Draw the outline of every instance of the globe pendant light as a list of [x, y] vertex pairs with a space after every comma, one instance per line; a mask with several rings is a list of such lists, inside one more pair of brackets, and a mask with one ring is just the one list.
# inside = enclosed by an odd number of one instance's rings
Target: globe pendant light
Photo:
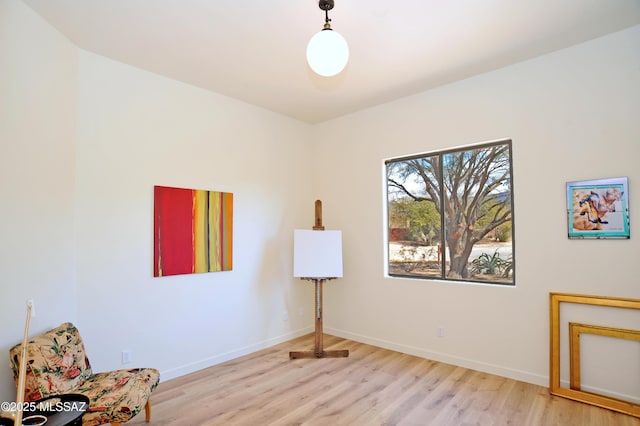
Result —
[[325, 22], [323, 30], [314, 35], [309, 42], [307, 48], [307, 61], [312, 70], [321, 76], [330, 77], [340, 73], [345, 67], [349, 58], [349, 49], [346, 41], [342, 35], [332, 30], [328, 13], [334, 6], [334, 0], [320, 0], [319, 5], [320, 9], [325, 11]]

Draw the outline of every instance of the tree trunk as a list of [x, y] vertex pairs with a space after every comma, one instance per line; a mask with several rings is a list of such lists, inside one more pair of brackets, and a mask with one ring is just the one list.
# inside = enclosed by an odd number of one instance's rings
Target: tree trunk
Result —
[[469, 277], [468, 266], [468, 260], [475, 242], [472, 240], [472, 232], [466, 229], [462, 226], [458, 225], [458, 231], [447, 236], [447, 240], [450, 258], [449, 261], [449, 269], [446, 274], [447, 278], [462, 279]]

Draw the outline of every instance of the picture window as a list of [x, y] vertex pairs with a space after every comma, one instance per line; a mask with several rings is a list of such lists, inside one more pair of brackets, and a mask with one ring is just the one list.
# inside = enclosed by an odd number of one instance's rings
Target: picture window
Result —
[[385, 162], [387, 205], [387, 268], [389, 276], [510, 285], [515, 285], [515, 267], [512, 164], [512, 143], [508, 140], [456, 149], [390, 159]]

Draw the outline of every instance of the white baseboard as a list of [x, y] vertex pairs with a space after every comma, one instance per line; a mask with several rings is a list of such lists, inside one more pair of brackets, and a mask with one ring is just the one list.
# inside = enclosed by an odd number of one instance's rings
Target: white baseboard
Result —
[[331, 328], [325, 327], [325, 332], [336, 336], [379, 347], [404, 353], [431, 360], [454, 365], [500, 376], [537, 385], [548, 387], [550, 379], [546, 376], [524, 371], [512, 369], [497, 365], [477, 361], [448, 354], [431, 351], [415, 347], [384, 340]]
[[[587, 392], [617, 399], [630, 402], [636, 404], [640, 404], [640, 397], [636, 396], [628, 395], [615, 392], [597, 387], [594, 387], [583, 384], [581, 384], [581, 390]], [[571, 383], [567, 380], [561, 380], [560, 383], [561, 387], [569, 388]]]
[[272, 338], [265, 340], [240, 348], [229, 351], [176, 367], [160, 371], [161, 382], [186, 375], [239, 357], [264, 349], [313, 332], [313, 327], [310, 326], [305, 328]]

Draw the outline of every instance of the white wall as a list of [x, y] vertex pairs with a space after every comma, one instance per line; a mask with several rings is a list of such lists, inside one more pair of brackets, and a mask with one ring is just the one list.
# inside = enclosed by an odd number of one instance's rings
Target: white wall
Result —
[[[311, 315], [298, 315], [301, 307], [309, 313], [313, 299], [309, 287], [292, 278], [292, 240], [294, 227], [309, 227], [313, 222], [313, 200], [311, 191], [309, 125], [249, 105], [82, 51], [79, 56], [79, 78], [76, 216], [78, 251], [79, 322], [96, 370], [119, 368], [122, 349], [132, 350], [134, 365], [149, 365], [160, 369], [164, 380], [280, 342], [311, 329]], [[233, 271], [152, 278], [153, 185], [160, 185], [230, 192], [234, 194]], [[283, 312], [288, 312], [289, 321], [283, 321]]]
[[[163, 380], [205, 367], [311, 331], [313, 302], [311, 287], [292, 278], [292, 230], [313, 224], [313, 195], [311, 190], [309, 126], [256, 107], [118, 63], [78, 49], [19, 1], [0, 0], [0, 114], [2, 219], [0, 226], [3, 245], [0, 258], [3, 281], [0, 302], [0, 351], [8, 357], [8, 349], [23, 338], [26, 298], [36, 299], [37, 317], [31, 320], [31, 335], [69, 320], [81, 329], [95, 371], [142, 365], [160, 368]], [[153, 185], [163, 185], [234, 192], [234, 271], [152, 279]], [[0, 401], [15, 399], [15, 387], [9, 368], [0, 369]], [[132, 350], [133, 362], [123, 366], [120, 362], [122, 350]]]
[[0, 366], [0, 402], [15, 399], [15, 386], [8, 364], [8, 349], [22, 339], [26, 315], [26, 299], [35, 298], [36, 316], [31, 321], [31, 332], [42, 331], [63, 321], [76, 319], [78, 302], [75, 274], [76, 261], [73, 224], [75, 148], [75, 110], [77, 75], [77, 48], [20, 2], [13, 0], [0, 0], [0, 272]]
[[[640, 169], [637, 164], [640, 153], [640, 26], [591, 42], [318, 125], [315, 129], [316, 191], [324, 200], [331, 225], [344, 230], [345, 277], [326, 287], [326, 330], [333, 334], [547, 386], [549, 363], [548, 292], [562, 292], [640, 298], [637, 274], [640, 234]], [[383, 159], [504, 138], [513, 139], [513, 150], [517, 284], [516, 288], [384, 277]], [[628, 240], [575, 241], [567, 239], [565, 183], [569, 180], [629, 176], [632, 238]], [[634, 364], [629, 375], [636, 389], [619, 391], [640, 399], [640, 365]], [[629, 317], [625, 328], [639, 328], [640, 315]], [[620, 365], [613, 361], [603, 367], [613, 373]], [[445, 338], [436, 337], [436, 327], [445, 327]], [[640, 358], [640, 350], [635, 349], [635, 359]]]
[[[639, 151], [640, 74], [639, 27], [533, 60], [312, 127], [251, 106], [78, 50], [20, 2], [0, 0], [0, 118], [2, 219], [0, 265], [4, 278], [0, 303], [0, 350], [5, 352], [22, 337], [25, 299], [35, 297], [38, 316], [32, 320], [32, 334], [69, 319], [81, 326], [95, 370], [118, 368], [122, 349], [133, 351], [133, 365], [157, 366], [166, 379], [246, 353], [310, 330], [311, 287], [291, 277], [291, 229], [311, 226], [314, 198], [323, 199], [325, 225], [344, 232], [345, 278], [328, 283], [325, 294], [326, 331], [415, 354], [546, 385], [548, 372], [548, 292], [558, 291], [640, 298], [633, 267], [639, 247], [636, 231], [640, 209], [634, 190], [640, 180], [635, 160]], [[517, 288], [394, 279], [384, 277], [382, 162], [385, 158], [503, 138], [513, 138], [516, 228]], [[234, 192], [234, 271], [152, 279], [152, 189], [155, 184]], [[567, 241], [564, 186], [565, 181], [614, 176], [630, 177], [632, 239], [628, 241]], [[12, 399], [16, 393], [7, 367], [0, 371], [0, 400]], [[435, 337], [438, 325], [446, 328], [445, 338]]]

